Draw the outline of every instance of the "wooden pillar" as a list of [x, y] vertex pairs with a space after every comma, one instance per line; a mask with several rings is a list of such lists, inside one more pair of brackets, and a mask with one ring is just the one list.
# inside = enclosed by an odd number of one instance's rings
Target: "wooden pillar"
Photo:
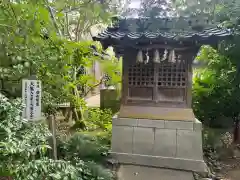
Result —
[[57, 150], [56, 135], [56, 120], [54, 116], [53, 115], [49, 115], [47, 119], [50, 131], [52, 135], [50, 141], [50, 145], [52, 149], [51, 150], [51, 155], [54, 160], [57, 160]]

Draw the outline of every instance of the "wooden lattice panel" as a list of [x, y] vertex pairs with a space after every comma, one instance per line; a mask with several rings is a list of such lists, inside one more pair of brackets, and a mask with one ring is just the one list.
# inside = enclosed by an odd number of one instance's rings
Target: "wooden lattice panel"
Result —
[[129, 67], [128, 72], [128, 82], [129, 86], [153, 86], [154, 84], [154, 69], [152, 65], [136, 64], [138, 65], [133, 65]]
[[161, 64], [158, 70], [158, 82], [157, 82], [159, 87], [166, 87], [185, 88], [186, 86], [187, 75], [185, 66], [184, 66], [181, 64], [176, 63], [174, 64]]

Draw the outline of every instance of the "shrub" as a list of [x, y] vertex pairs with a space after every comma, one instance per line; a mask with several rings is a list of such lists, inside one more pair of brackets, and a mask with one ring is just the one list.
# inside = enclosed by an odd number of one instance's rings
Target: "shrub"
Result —
[[111, 128], [112, 122], [112, 117], [113, 115], [111, 110], [109, 109], [102, 110], [98, 108], [91, 108], [90, 110], [89, 108], [86, 124], [87, 126], [89, 131], [96, 130], [103, 130], [105, 131]]
[[1, 138], [0, 147], [0, 162], [1, 160], [0, 167], [3, 172], [9, 172], [10, 174], [14, 172], [18, 166], [27, 163], [33, 159], [44, 156], [46, 154], [48, 146], [47, 139], [50, 135], [46, 125], [42, 122], [29, 122], [20, 116], [22, 107], [21, 101], [17, 100], [10, 101], [4, 96], [0, 93], [0, 120], [1, 118], [0, 125], [0, 140]]
[[[193, 85], [193, 106], [194, 112], [198, 119], [202, 121], [205, 125], [214, 128], [228, 128], [233, 126], [233, 121], [237, 119], [239, 114], [240, 95], [239, 86], [239, 74], [237, 70], [239, 65], [237, 64], [239, 63], [238, 59], [233, 59], [219, 52], [208, 46], [203, 46], [201, 50], [197, 59], [208, 64], [204, 67], [199, 69], [194, 70]], [[223, 52], [226, 51], [222, 49]]]
[[[84, 123], [86, 127], [86, 130], [91, 131], [108, 131], [111, 129], [112, 125], [112, 117], [113, 115], [111, 110], [109, 109], [102, 110], [99, 108], [89, 108], [86, 113], [85, 116], [85, 121]], [[78, 121], [71, 127], [71, 131], [72, 130], [78, 131], [76, 130], [82, 130], [82, 125], [83, 121]]]
[[[80, 136], [76, 135], [70, 138], [70, 140], [62, 146], [66, 151], [62, 159], [58, 160], [49, 159], [46, 155], [48, 147], [49, 148], [47, 140], [50, 134], [45, 123], [43, 122], [30, 122], [24, 119], [20, 116], [22, 107], [20, 101], [18, 100], [9, 101], [7, 98], [0, 94], [0, 140], [0, 175], [11, 176], [18, 180], [37, 179], [61, 180], [100, 180], [98, 179], [107, 180], [112, 180], [112, 173], [91, 160], [95, 158], [96, 160], [100, 159], [102, 153], [107, 152], [106, 147], [100, 145], [97, 140], [84, 136]], [[77, 157], [82, 157], [89, 161], [85, 162]], [[83, 155], [85, 151], [87, 154]]]
[[93, 136], [89, 134], [79, 133], [75, 133], [74, 135], [64, 142], [63, 141], [61, 145], [60, 143], [61, 154], [62, 158], [64, 158], [68, 160], [72, 160], [77, 157], [78, 158], [86, 161], [90, 161], [101, 162], [105, 157], [108, 151], [108, 146], [104, 145], [106, 144], [101, 144], [101, 141], [95, 136]]

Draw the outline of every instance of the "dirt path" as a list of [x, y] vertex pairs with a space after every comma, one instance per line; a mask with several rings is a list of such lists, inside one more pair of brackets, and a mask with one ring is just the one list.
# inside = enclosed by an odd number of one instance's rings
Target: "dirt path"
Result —
[[226, 161], [223, 162], [225, 166], [225, 172], [223, 172], [225, 179], [223, 180], [240, 180], [240, 160], [239, 158], [237, 159], [230, 159]]
[[240, 169], [235, 169], [237, 170], [231, 170], [227, 173], [226, 178], [226, 180], [240, 180]]

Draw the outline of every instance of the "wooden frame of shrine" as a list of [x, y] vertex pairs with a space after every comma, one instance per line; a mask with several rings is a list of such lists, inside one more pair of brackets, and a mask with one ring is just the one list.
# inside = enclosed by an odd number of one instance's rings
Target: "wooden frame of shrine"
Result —
[[203, 19], [191, 18], [191, 20], [185, 18], [163, 19], [131, 19], [118, 19], [112, 27], [106, 28], [108, 29], [93, 39], [100, 41], [104, 47], [113, 46], [117, 54], [123, 56], [123, 79], [122, 100], [119, 117], [150, 119], [188, 120], [194, 120], [195, 118], [191, 108], [192, 102], [192, 63], [201, 45], [209, 45], [216, 46], [220, 40], [231, 35], [230, 31], [219, 27], [207, 19]]

